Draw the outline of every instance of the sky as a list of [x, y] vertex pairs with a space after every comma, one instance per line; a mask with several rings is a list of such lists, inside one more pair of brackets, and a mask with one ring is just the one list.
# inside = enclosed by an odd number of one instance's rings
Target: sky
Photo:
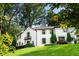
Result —
[[58, 13], [63, 9], [65, 8], [63, 7], [59, 7], [58, 9], [56, 8], [52, 11], [57, 14]]
[[[63, 8], [64, 10], [64, 7], [58, 7], [60, 8], [56, 8], [52, 11], [56, 14], [59, 13]], [[49, 5], [45, 7], [45, 9], [46, 11], [50, 9], [50, 6]]]

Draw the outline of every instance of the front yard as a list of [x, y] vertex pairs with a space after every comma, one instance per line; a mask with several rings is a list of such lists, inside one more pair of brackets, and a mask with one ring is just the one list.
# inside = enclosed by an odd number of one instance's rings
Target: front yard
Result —
[[37, 47], [25, 48], [16, 50], [14, 54], [13, 53], [9, 53], [10, 57], [11, 55], [18, 56], [79, 56], [79, 44], [66, 44], [62, 45], [53, 45], [49, 46]]

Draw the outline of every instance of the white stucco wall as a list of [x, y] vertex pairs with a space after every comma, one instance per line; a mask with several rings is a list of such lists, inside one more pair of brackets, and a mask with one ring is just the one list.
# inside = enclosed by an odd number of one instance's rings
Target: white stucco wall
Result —
[[67, 32], [64, 32], [63, 29], [59, 28], [55, 28], [55, 31], [54, 29], [57, 39], [58, 42], [60, 36], [61, 37], [65, 37], [65, 41], [67, 37]]
[[[21, 42], [21, 46], [20, 44], [21, 47], [23, 42], [23, 46], [24, 45], [28, 43], [26, 42], [30, 40], [25, 41], [24, 38], [27, 37], [27, 32], [30, 32], [31, 40], [31, 44], [33, 40], [34, 42], [34, 46], [42, 46], [46, 45], [42, 43], [42, 38], [46, 38], [46, 44], [50, 44], [51, 43], [50, 40], [51, 35], [50, 32], [52, 30], [48, 29], [48, 31], [46, 28], [45, 33], [46, 34], [42, 34], [42, 29], [38, 30], [30, 29], [32, 28], [28, 28], [21, 34], [21, 38], [17, 40], [17, 43], [19, 44], [19, 42]], [[18, 45], [18, 46], [19, 46], [19, 45]]]
[[[49, 30], [51, 29], [45, 29], [45, 34], [42, 34], [42, 29], [36, 29], [36, 30], [29, 27], [21, 34], [21, 39], [20, 37], [17, 41], [18, 45], [20, 41], [21, 42], [21, 46], [20, 44], [21, 47], [23, 42], [23, 45], [27, 44], [27, 42], [28, 40], [25, 41], [24, 38], [27, 37], [27, 32], [30, 32], [31, 40], [31, 44], [33, 40], [34, 43], [34, 46], [42, 46], [46, 45], [42, 43], [42, 38], [46, 38], [46, 44], [51, 44], [50, 39], [51, 35], [50, 31], [54, 29]], [[60, 37], [64, 37], [66, 41], [67, 37], [67, 32], [64, 32], [63, 29], [59, 28], [55, 28], [54, 31], [56, 35], [57, 39], [58, 42], [59, 38]], [[75, 36], [73, 31], [72, 33], [70, 33], [72, 37], [76, 37], [76, 34]], [[74, 29], [72, 29], [67, 30], [70, 31]]]
[[42, 34], [42, 30], [37, 30], [37, 46], [44, 46], [45, 44], [42, 44], [42, 38], [46, 38], [46, 44], [48, 44], [52, 43], [50, 41], [51, 33], [50, 35], [50, 30], [45, 30], [45, 34]]
[[71, 28], [70, 29], [69, 27], [68, 32], [70, 32], [72, 38], [77, 39], [75, 32], [76, 32], [75, 28], [73, 27]]
[[21, 34], [21, 38], [17, 40], [18, 45], [20, 41], [22, 46], [22, 42], [24, 46], [26, 43], [27, 45], [27, 41], [30, 41], [30, 40], [26, 40], [25, 42], [24, 38], [27, 37], [27, 32], [30, 32], [31, 39], [31, 43], [32, 43], [33, 40], [34, 42], [35, 47], [36, 45], [36, 31], [30, 28], [28, 28]]
[[65, 41], [67, 38], [67, 32], [69, 32], [72, 38], [76, 39], [77, 38], [75, 34], [75, 28], [73, 26], [72, 28], [68, 28], [66, 32], [64, 32], [62, 28], [55, 28], [55, 33], [58, 41], [58, 37], [65, 37]]

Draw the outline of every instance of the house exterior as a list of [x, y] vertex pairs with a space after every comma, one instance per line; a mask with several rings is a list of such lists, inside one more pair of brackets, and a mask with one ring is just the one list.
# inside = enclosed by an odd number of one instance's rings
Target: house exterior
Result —
[[56, 36], [58, 42], [61, 38], [62, 39], [66, 41], [67, 39], [67, 33], [71, 33], [70, 34], [73, 40], [71, 43], [74, 43], [74, 39], [75, 40], [78, 38], [75, 33], [75, 28], [74, 27], [70, 28], [66, 29], [68, 30], [64, 30], [61, 28], [56, 28], [54, 29]]
[[59, 39], [63, 38], [65, 41], [67, 38], [67, 32], [63, 31], [63, 29], [59, 28], [55, 28], [55, 32], [57, 40], [58, 42], [59, 40]]
[[[19, 36], [17, 41], [16, 44], [17, 47], [20, 46], [26, 45], [27, 43], [31, 43], [35, 46], [44, 46], [46, 44], [51, 44], [51, 39], [50, 41], [51, 35], [51, 31], [53, 30], [56, 35], [57, 41], [59, 41], [61, 39], [66, 40], [67, 38], [67, 31], [62, 30], [64, 29], [59, 28], [55, 28], [52, 26], [53, 27], [49, 26], [44, 26], [46, 27], [31, 27], [33, 28], [29, 27], [20, 35]], [[76, 39], [76, 34], [75, 36], [73, 29], [74, 31], [74, 28], [70, 28], [69, 27], [68, 32], [70, 32], [72, 38], [75, 39]], [[74, 43], [73, 40], [72, 43]]]
[[31, 43], [35, 45], [33, 46], [44, 46], [46, 44], [50, 44], [51, 42], [50, 43], [51, 31], [52, 31], [54, 27], [38, 27], [32, 28], [28, 27], [21, 35], [20, 38], [18, 38], [16, 46], [20, 46], [24, 45], [28, 43]]

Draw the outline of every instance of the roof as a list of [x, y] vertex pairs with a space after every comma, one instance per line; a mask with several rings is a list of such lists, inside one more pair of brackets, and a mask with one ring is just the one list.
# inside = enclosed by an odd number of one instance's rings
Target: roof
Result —
[[17, 34], [17, 36], [21, 35], [23, 32], [22, 30], [21, 32]]
[[53, 29], [55, 27], [51, 26], [47, 26], [49, 27], [35, 27], [31, 29], [37, 30], [48, 29]]

